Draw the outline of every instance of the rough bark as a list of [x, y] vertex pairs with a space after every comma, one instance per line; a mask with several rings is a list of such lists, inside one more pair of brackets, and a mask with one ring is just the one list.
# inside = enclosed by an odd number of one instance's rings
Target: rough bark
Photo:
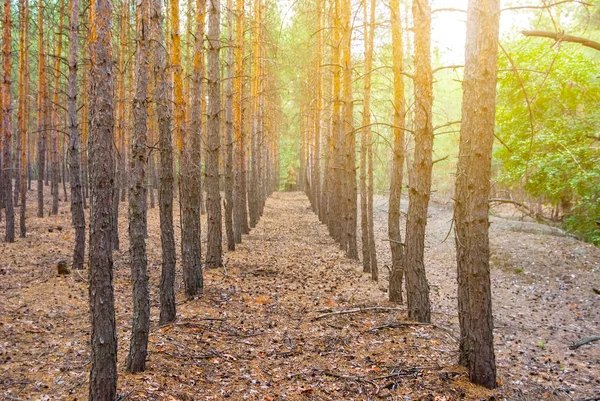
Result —
[[44, 7], [43, 0], [38, 0], [38, 86], [37, 109], [37, 120], [38, 142], [37, 148], [38, 152], [37, 161], [37, 196], [38, 204], [37, 217], [44, 217], [44, 195], [43, 191], [46, 149], [46, 138], [47, 136], [45, 124], [46, 100], [46, 87], [45, 78], [46, 74], [45, 70], [44, 37], [43, 23], [44, 19]]
[[132, 282], [133, 286], [133, 312], [132, 331], [127, 365], [127, 369], [132, 373], [144, 371], [147, 354], [150, 317], [150, 304], [148, 283], [147, 260], [145, 237], [146, 225], [146, 182], [148, 111], [149, 49], [150, 32], [148, 22], [148, 4], [150, 0], [139, 0], [136, 4], [136, 26], [135, 90], [132, 107], [133, 129], [131, 139], [130, 166], [129, 213], [129, 229]]
[[491, 388], [496, 387], [496, 373], [493, 343], [493, 325], [489, 257], [489, 204], [488, 200], [490, 188], [492, 148], [494, 139], [494, 130], [499, 20], [499, 0], [475, 0], [469, 3], [467, 18], [467, 32], [463, 92], [462, 118], [455, 192], [455, 239], [457, 251], [458, 281], [458, 305], [461, 336], [460, 343], [460, 362], [467, 366], [472, 382]]
[[28, 151], [27, 144], [28, 112], [29, 76], [29, 7], [28, 0], [25, 0], [19, 3], [20, 28], [19, 47], [19, 99], [18, 120], [20, 151], [20, 183], [21, 187], [19, 192], [20, 198], [20, 237], [25, 239], [26, 233], [26, 213], [27, 181]]
[[114, 305], [113, 280], [113, 262], [111, 242], [112, 223], [111, 219], [114, 184], [114, 126], [112, 33], [112, 0], [91, 0], [90, 36], [89, 113], [90, 134], [89, 153], [91, 198], [90, 203], [91, 212], [90, 216], [89, 289], [92, 333], [91, 334], [91, 364], [89, 401], [99, 401], [114, 400], [116, 396], [117, 370], [116, 358], [117, 344]]
[[414, 49], [415, 53], [414, 57], [415, 125], [414, 129], [415, 145], [412, 168], [409, 178], [409, 204], [406, 229], [406, 247], [405, 262], [407, 301], [410, 319], [425, 323], [430, 323], [430, 312], [429, 289], [426, 277], [423, 257], [424, 252], [425, 229], [427, 221], [427, 212], [430, 195], [431, 185], [433, 134], [432, 118], [433, 88], [430, 49], [431, 23], [431, 12], [428, 0], [414, 0], [412, 7], [415, 35]]
[[389, 298], [391, 302], [403, 303], [402, 286], [404, 271], [404, 250], [401, 242], [400, 219], [401, 215], [400, 208], [404, 161], [404, 153], [405, 101], [403, 75], [403, 45], [400, 14], [400, 0], [390, 0], [392, 39], [394, 90], [394, 115], [392, 167], [390, 174], [390, 188], [388, 222], [388, 232], [392, 261], [389, 288]]
[[163, 13], [161, 0], [152, 0], [150, 20], [152, 34], [151, 49], [153, 57], [153, 71], [155, 83], [153, 97], [158, 122], [160, 159], [159, 205], [162, 258], [162, 265], [160, 287], [160, 312], [159, 323], [164, 324], [174, 321], [176, 317], [176, 309], [174, 289], [175, 278], [176, 256], [173, 221], [173, 149], [171, 131], [171, 113], [168, 96], [168, 85], [166, 75], [166, 64], [165, 43], [163, 29]]
[[5, 212], [6, 216], [5, 241], [10, 243], [15, 241], [15, 222], [13, 196], [12, 177], [11, 171], [12, 163], [12, 137], [11, 116], [12, 112], [11, 97], [11, 74], [12, 60], [11, 53], [12, 47], [11, 24], [11, 4], [10, 0], [4, 0], [3, 25], [3, 69], [2, 92], [2, 134], [4, 139], [3, 148], [2, 165], [4, 172], [4, 186], [3, 191]]
[[72, 268], [75, 270], [83, 269], [84, 265], [85, 240], [85, 218], [83, 206], [83, 198], [81, 180], [79, 146], [79, 130], [77, 116], [77, 103], [78, 85], [77, 80], [78, 62], [79, 0], [70, 0], [69, 39], [69, 68], [67, 101], [68, 113], [69, 153], [72, 224], [75, 229], [75, 239]]
[[241, 243], [244, 224], [243, 218], [247, 227], [246, 205], [245, 187], [242, 185], [245, 180], [245, 164], [244, 157], [245, 149], [243, 123], [243, 106], [242, 102], [243, 96], [244, 54], [244, 30], [245, 18], [244, 4], [243, 0], [236, 0], [236, 18], [235, 65], [236, 71], [233, 79], [234, 83], [234, 97], [233, 101], [234, 111], [234, 135], [235, 147], [234, 152], [235, 161], [234, 194], [233, 192], [234, 212], [234, 239], [236, 243]]
[[59, 100], [59, 86], [61, 74], [62, 56], [62, 47], [64, 12], [64, 0], [60, 0], [59, 11], [59, 18], [57, 36], [57, 45], [55, 57], [54, 71], [55, 75], [54, 82], [52, 120], [53, 128], [51, 134], [52, 151], [51, 164], [52, 175], [51, 182], [52, 203], [51, 214], [58, 215], [59, 199], [60, 162], [59, 153], [59, 127], [60, 111], [58, 106]]
[[221, 116], [220, 73], [219, 64], [220, 40], [220, 0], [213, 0], [209, 3], [208, 54], [208, 69], [207, 73], [208, 89], [208, 110], [207, 133], [206, 164], [206, 180], [207, 206], [208, 222], [206, 264], [207, 268], [214, 268], [222, 266], [222, 220], [219, 185], [220, 126]]
[[224, 187], [225, 195], [224, 204], [225, 222], [227, 241], [227, 248], [231, 251], [235, 251], [235, 242], [233, 224], [233, 178], [233, 98], [233, 51], [233, 4], [232, 0], [227, 0], [227, 24], [228, 30], [227, 67], [227, 76], [225, 92], [226, 105], [225, 110], [225, 168]]

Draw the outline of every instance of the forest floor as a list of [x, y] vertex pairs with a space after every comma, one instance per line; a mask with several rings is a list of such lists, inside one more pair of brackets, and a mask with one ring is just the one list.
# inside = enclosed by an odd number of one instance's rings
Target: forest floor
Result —
[[[382, 281], [376, 284], [361, 272], [360, 262], [345, 259], [309, 207], [306, 197], [300, 193], [276, 193], [269, 199], [260, 223], [234, 252], [225, 252], [225, 267], [205, 272], [205, 292], [192, 302], [183, 300], [180, 271], [177, 279], [178, 315], [175, 324], [158, 327], [158, 289], [160, 277], [160, 241], [158, 209], [150, 209], [148, 247], [152, 316], [147, 372], [131, 375], [124, 370], [131, 326], [131, 298], [126, 203], [120, 204], [121, 251], [115, 251], [115, 297], [119, 353], [119, 394], [128, 400], [349, 400], [568, 399], [600, 399], [600, 343], [591, 344], [569, 352], [569, 342], [600, 332], [599, 296], [591, 291], [599, 285], [600, 250], [567, 237], [512, 231], [513, 220], [494, 218], [491, 231], [493, 258], [492, 276], [496, 329], [496, 351], [501, 388], [491, 391], [470, 384], [464, 369], [457, 366], [456, 282], [452, 232], [444, 243], [450, 229], [451, 207], [432, 203], [426, 254], [435, 326], [410, 325], [401, 306], [390, 304], [385, 293], [389, 253], [386, 233], [386, 199], [376, 198], [376, 226]], [[86, 400], [89, 371], [89, 326], [87, 270], [60, 277], [55, 273], [58, 260], [70, 261], [73, 238], [68, 204], [62, 203], [59, 215], [36, 219], [31, 205], [28, 237], [13, 244], [0, 244], [0, 400]], [[176, 238], [180, 235], [176, 217]]]

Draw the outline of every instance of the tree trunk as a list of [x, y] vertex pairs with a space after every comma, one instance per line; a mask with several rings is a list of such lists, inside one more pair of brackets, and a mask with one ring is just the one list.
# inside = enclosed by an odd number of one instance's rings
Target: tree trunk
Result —
[[28, 120], [29, 112], [28, 107], [29, 85], [29, 7], [28, 0], [25, 0], [19, 3], [20, 28], [19, 47], [19, 99], [18, 120], [20, 151], [20, 178], [20, 237], [25, 239], [26, 233], [26, 208], [27, 186], [27, 169], [28, 163], [27, 140]]
[[155, 84], [153, 94], [153, 98], [158, 122], [160, 157], [159, 204], [162, 256], [162, 266], [160, 286], [160, 312], [159, 323], [164, 324], [174, 321], [176, 317], [176, 309], [174, 289], [176, 260], [176, 256], [173, 221], [173, 151], [171, 129], [171, 111], [169, 106], [168, 89], [166, 74], [166, 64], [165, 43], [163, 29], [163, 13], [161, 0], [152, 0], [150, 20], [152, 34], [151, 49], [153, 56], [153, 64]]
[[394, 90], [394, 117], [392, 167], [390, 177], [390, 188], [388, 218], [388, 233], [392, 258], [392, 264], [389, 287], [389, 298], [391, 302], [403, 303], [402, 284], [404, 273], [404, 250], [401, 241], [400, 221], [401, 213], [400, 207], [405, 149], [404, 151], [405, 103], [404, 86], [402, 74], [403, 70], [403, 45], [400, 12], [400, 0], [390, 0], [392, 39]]
[[357, 194], [355, 136], [353, 125], [352, 69], [351, 58], [351, 38], [352, 34], [351, 9], [352, 4], [350, 0], [344, 0], [342, 7], [342, 22], [343, 35], [342, 40], [343, 94], [344, 113], [342, 130], [344, 146], [345, 192], [345, 210], [346, 230], [345, 234], [346, 238], [346, 257], [358, 260], [357, 237]]
[[38, 150], [37, 165], [37, 194], [38, 204], [37, 217], [44, 217], [44, 195], [43, 191], [44, 181], [46, 136], [47, 136], [45, 124], [46, 100], [45, 68], [44, 39], [43, 20], [44, 22], [44, 7], [43, 0], [38, 0], [38, 86], [37, 109]]
[[11, 73], [12, 61], [11, 54], [12, 48], [11, 25], [11, 5], [9, 0], [4, 0], [3, 25], [3, 69], [2, 92], [2, 128], [4, 141], [2, 162], [4, 173], [4, 186], [3, 190], [6, 219], [5, 241], [10, 243], [15, 241], [15, 222], [13, 198], [12, 179], [11, 169], [12, 165], [12, 137], [11, 116], [12, 112], [11, 99]]
[[112, 0], [91, 0], [90, 39], [89, 111], [90, 137], [89, 151], [91, 200], [90, 206], [91, 210], [90, 219], [89, 285], [91, 320], [91, 365], [89, 401], [115, 400], [116, 396], [117, 370], [117, 344], [115, 318], [113, 284], [113, 262], [111, 242], [112, 221], [111, 217], [114, 186], [114, 128], [112, 34]]
[[233, 154], [233, 74], [233, 4], [232, 0], [227, 0], [227, 17], [228, 37], [227, 60], [227, 77], [225, 93], [226, 100], [225, 115], [225, 128], [226, 132], [225, 139], [226, 143], [225, 154], [225, 195], [224, 206], [227, 241], [228, 250], [235, 251], [235, 242], [233, 224]]
[[212, 0], [209, 4], [208, 57], [208, 109], [206, 163], [206, 181], [207, 203], [208, 223], [206, 264], [207, 268], [214, 268], [222, 266], [222, 221], [219, 184], [220, 124], [220, 113], [221, 107], [220, 84], [219, 54], [220, 50], [220, 0]]
[[433, 131], [432, 121], [433, 85], [430, 50], [431, 22], [431, 15], [429, 0], [414, 0], [412, 7], [415, 35], [415, 50], [414, 61], [415, 69], [414, 80], [415, 102], [415, 145], [414, 156], [411, 173], [409, 177], [409, 204], [406, 229], [406, 251], [405, 260], [407, 299], [409, 318], [413, 320], [425, 323], [430, 323], [430, 310], [429, 291], [424, 264], [424, 249], [425, 231], [431, 186]]
[[77, 104], [78, 84], [77, 85], [78, 56], [79, 0], [70, 0], [69, 41], [69, 65], [68, 88], [68, 120], [70, 167], [71, 183], [70, 181], [71, 195], [72, 224], [75, 229], [75, 241], [72, 267], [74, 270], [83, 269], [84, 265], [85, 240], [85, 220], [81, 182], [79, 146], [79, 132], [77, 116]]
[[234, 113], [234, 125], [233, 123], [235, 142], [235, 170], [233, 199], [234, 203], [234, 219], [233, 223], [234, 233], [234, 239], [236, 243], [241, 243], [244, 229], [244, 218], [246, 227], [247, 226], [246, 205], [245, 187], [242, 182], [245, 182], [245, 163], [244, 159], [245, 147], [243, 123], [243, 86], [244, 64], [244, 33], [245, 13], [243, 0], [236, 0], [236, 36], [235, 65], [236, 71], [233, 79], [235, 88], [233, 101]]
[[467, 366], [470, 378], [474, 383], [491, 388], [496, 387], [496, 373], [493, 343], [493, 324], [489, 256], [489, 201], [492, 151], [494, 135], [499, 19], [499, 0], [475, 0], [469, 3], [467, 18], [467, 29], [461, 130], [455, 192], [455, 237], [457, 252], [458, 280], [458, 305], [461, 336], [460, 345], [460, 362]]
[[127, 365], [127, 369], [132, 373], [144, 371], [147, 353], [150, 317], [150, 304], [148, 283], [147, 260], [145, 237], [146, 213], [146, 168], [148, 116], [149, 47], [148, 4], [150, 0], [139, 0], [136, 4], [136, 26], [135, 91], [132, 107], [133, 127], [131, 141], [129, 207], [129, 227], [131, 266], [133, 289], [133, 312], [132, 331]]
[[51, 170], [52, 168], [51, 181], [52, 204], [51, 215], [58, 215], [59, 199], [60, 159], [59, 154], [59, 128], [60, 111], [58, 106], [59, 100], [59, 87], [61, 74], [62, 56], [62, 48], [63, 26], [65, 9], [64, 4], [64, 0], [60, 0], [59, 11], [59, 18], [57, 36], [57, 45], [55, 57], [54, 72], [54, 87], [52, 103], [53, 103], [52, 116], [52, 122], [53, 126], [51, 139], [52, 145]]

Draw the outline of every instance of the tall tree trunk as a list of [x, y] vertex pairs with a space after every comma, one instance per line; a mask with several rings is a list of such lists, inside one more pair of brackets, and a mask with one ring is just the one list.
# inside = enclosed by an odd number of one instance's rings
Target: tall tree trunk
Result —
[[[183, 93], [183, 75], [181, 55], [180, 16], [179, 2], [171, 0], [171, 62], [173, 70], [174, 106], [174, 130], [177, 141], [180, 158], [179, 175], [180, 202], [181, 212], [181, 244], [183, 276], [186, 296], [190, 299], [196, 295], [198, 288], [198, 271], [200, 264], [200, 253], [190, 251], [198, 247], [195, 243], [199, 242], [199, 227], [193, 216], [193, 206], [189, 197], [193, 195], [189, 189], [189, 181], [186, 176], [189, 171], [189, 155], [187, 143], [188, 129], [186, 125], [185, 107]], [[196, 37], [203, 35], [196, 33]]]
[[220, 124], [220, 113], [221, 107], [220, 84], [219, 54], [220, 50], [220, 0], [212, 0], [209, 4], [208, 57], [208, 119], [207, 123], [206, 176], [207, 206], [208, 220], [206, 268], [214, 268], [222, 266], [222, 220], [219, 185]]
[[244, 31], [245, 13], [243, 0], [236, 0], [236, 19], [235, 66], [236, 70], [233, 80], [235, 86], [233, 103], [234, 111], [234, 123], [233, 121], [235, 148], [235, 170], [233, 199], [234, 203], [234, 218], [233, 222], [234, 234], [234, 239], [236, 243], [241, 243], [244, 224], [243, 218], [247, 226], [247, 218], [244, 212], [246, 209], [246, 198], [242, 184], [245, 179], [244, 174], [245, 166], [244, 156], [245, 150], [243, 120], [243, 105], [242, 101], [244, 66]]
[[344, 148], [344, 167], [345, 205], [344, 209], [346, 214], [345, 219], [346, 221], [345, 230], [346, 257], [358, 260], [357, 237], [357, 194], [355, 137], [353, 125], [352, 69], [351, 56], [351, 39], [352, 33], [351, 8], [352, 4], [350, 0], [344, 0], [342, 6], [342, 12], [341, 25], [343, 30], [342, 43], [343, 90], [343, 98], [344, 112], [342, 129]]
[[84, 263], [85, 241], [85, 220], [81, 182], [79, 146], [79, 130], [77, 116], [77, 105], [78, 83], [77, 85], [78, 56], [79, 0], [70, 0], [69, 41], [69, 65], [68, 88], [68, 120], [70, 167], [70, 176], [72, 224], [75, 229], [75, 243], [74, 248], [72, 269], [83, 269]]
[[428, 0], [414, 0], [412, 7], [415, 35], [415, 52], [414, 61], [415, 69], [414, 80], [415, 102], [415, 126], [414, 130], [415, 144], [414, 156], [411, 173], [409, 177], [409, 204], [406, 229], [406, 252], [405, 259], [407, 299], [409, 318], [419, 322], [430, 323], [430, 313], [429, 289], [427, 281], [424, 264], [424, 245], [428, 206], [431, 188], [433, 129], [432, 123], [433, 81], [431, 66], [430, 44], [431, 28], [431, 12]]
[[150, 304], [148, 283], [147, 260], [145, 237], [146, 227], [146, 180], [148, 113], [149, 51], [149, 31], [148, 18], [149, 0], [139, 0], [136, 4], [136, 27], [135, 92], [132, 106], [133, 128], [131, 140], [129, 207], [129, 227], [131, 266], [133, 289], [133, 312], [132, 331], [127, 366], [128, 370], [133, 373], [145, 370], [148, 343], [150, 316]]
[[29, 7], [28, 0], [25, 0], [19, 3], [20, 28], [19, 47], [19, 98], [18, 121], [20, 152], [20, 179], [20, 237], [25, 239], [26, 233], [26, 213], [27, 181], [28, 151], [27, 144], [28, 118], [29, 114], [28, 106], [29, 86]]
[[467, 18], [467, 31], [463, 93], [462, 119], [455, 191], [455, 238], [457, 251], [459, 320], [461, 333], [460, 346], [460, 362], [467, 366], [470, 378], [474, 383], [491, 388], [496, 387], [496, 371], [493, 344], [493, 324], [489, 256], [489, 202], [492, 150], [494, 135], [499, 19], [499, 0], [474, 0], [469, 3]]
[[90, 205], [91, 211], [90, 216], [89, 289], [92, 333], [91, 334], [91, 366], [89, 400], [94, 401], [114, 400], [116, 396], [117, 370], [117, 343], [114, 304], [112, 243], [111, 239], [112, 223], [111, 219], [114, 184], [114, 120], [112, 34], [112, 0], [91, 0], [90, 39], [89, 111], [90, 137], [89, 151], [91, 200]]
[[225, 128], [226, 132], [225, 139], [225, 192], [224, 206], [227, 241], [228, 250], [235, 251], [235, 242], [233, 224], [233, 153], [233, 81], [233, 55], [234, 51], [233, 46], [233, 0], [227, 0], [227, 23], [228, 37], [227, 60], [227, 77], [225, 93], [226, 100], [225, 115]]
[[[203, 276], [201, 264], [201, 228], [200, 224], [201, 210], [200, 184], [201, 168], [201, 144], [203, 131], [202, 122], [202, 110], [201, 106], [204, 86], [202, 82], [205, 74], [204, 61], [204, 43], [206, 4], [205, 0], [198, 0], [196, 4], [196, 30], [194, 48], [194, 54], [192, 70], [191, 95], [191, 103], [196, 106], [191, 108], [190, 123], [188, 127], [189, 131], [186, 136], [188, 140], [183, 161], [184, 171], [181, 175], [181, 184], [184, 189], [181, 198], [184, 204], [183, 215], [186, 224], [185, 229], [187, 233], [186, 241], [182, 243], [183, 261], [189, 268], [192, 275], [187, 279], [195, 281], [195, 288], [190, 286], [190, 290], [201, 291], [203, 287]], [[188, 296], [192, 296], [191, 291]]]
[[316, 91], [315, 96], [314, 129], [314, 139], [313, 146], [314, 150], [313, 157], [313, 165], [311, 181], [312, 196], [313, 202], [313, 211], [322, 219], [321, 200], [321, 117], [323, 102], [323, 80], [321, 66], [323, 62], [323, 6], [321, 0], [316, 0], [317, 24], [317, 44], [314, 70], [316, 79], [315, 86]]
[[61, 113], [58, 106], [59, 100], [59, 87], [61, 74], [62, 56], [62, 45], [64, 14], [64, 0], [60, 0], [59, 11], [59, 17], [57, 37], [57, 44], [54, 68], [54, 87], [52, 103], [52, 122], [53, 126], [51, 139], [52, 145], [51, 170], [52, 168], [51, 191], [53, 196], [51, 214], [58, 215], [59, 199], [60, 159], [59, 154], [59, 121]]
[[158, 122], [160, 158], [159, 205], [162, 255], [162, 265], [160, 287], [160, 312], [159, 323], [164, 324], [174, 321], [176, 317], [176, 309], [174, 289], [176, 260], [176, 256], [173, 221], [173, 151], [171, 129], [171, 111], [169, 106], [168, 87], [166, 72], [166, 60], [165, 43], [163, 29], [163, 12], [161, 0], [152, 0], [150, 20], [152, 34], [151, 49], [153, 56], [153, 68], [155, 84], [153, 94], [153, 98]]
[[12, 137], [11, 116], [12, 112], [11, 97], [11, 74], [12, 60], [11, 53], [12, 49], [11, 22], [11, 4], [10, 0], [4, 0], [3, 25], [3, 69], [2, 92], [2, 128], [4, 141], [3, 148], [3, 155], [2, 159], [4, 174], [4, 186], [3, 190], [5, 211], [6, 215], [6, 223], [5, 242], [15, 242], [15, 222], [13, 198], [12, 179], [11, 169], [12, 165]]
[[392, 165], [391, 169], [388, 222], [388, 233], [392, 258], [392, 267], [390, 275], [389, 292], [389, 301], [403, 303], [402, 290], [402, 284], [404, 273], [404, 250], [401, 242], [400, 219], [400, 206], [405, 149], [404, 151], [405, 105], [403, 74], [403, 45], [400, 12], [400, 0], [390, 0], [392, 39], [394, 90], [394, 116]]
[[46, 75], [45, 62], [44, 32], [43, 28], [44, 16], [44, 7], [43, 0], [38, 0], [38, 86], [37, 109], [38, 152], [37, 163], [37, 172], [38, 184], [37, 182], [38, 204], [37, 217], [44, 217], [44, 194], [43, 190], [44, 182], [46, 148], [46, 141], [47, 135], [45, 123], [46, 105], [46, 85], [45, 81]]
[[366, 0], [363, 3], [364, 61], [364, 65], [363, 106], [362, 126], [361, 133], [360, 166], [360, 193], [361, 215], [361, 228], [362, 258], [363, 272], [372, 272], [371, 259], [369, 229], [368, 200], [367, 187], [368, 136], [370, 135], [370, 99], [372, 59], [371, 31], [369, 27], [368, 1]]

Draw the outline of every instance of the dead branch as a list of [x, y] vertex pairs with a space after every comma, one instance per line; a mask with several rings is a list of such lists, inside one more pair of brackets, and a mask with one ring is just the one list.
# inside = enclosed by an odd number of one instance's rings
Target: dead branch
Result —
[[547, 221], [552, 221], [550, 219], [537, 212], [533, 210], [528, 206], [520, 202], [511, 199], [499, 198], [490, 198], [489, 201], [491, 203], [505, 203], [512, 204], [524, 210], [526, 214], [532, 217], [540, 219]]
[[376, 307], [359, 307], [345, 310], [336, 310], [326, 313], [319, 315], [311, 320], [315, 321], [327, 317], [337, 315], [357, 313], [372, 312], [378, 312], [401, 311], [406, 311], [406, 308]]
[[540, 37], [553, 39], [558, 42], [564, 42], [577, 43], [582, 45], [582, 46], [591, 48], [595, 50], [600, 51], [600, 43], [592, 40], [581, 37], [570, 35], [568, 35], [563, 32], [542, 31], [532, 30], [526, 30], [521, 32], [524, 35], [530, 37]]
[[571, 344], [567, 347], [571, 350], [575, 350], [584, 345], [592, 342], [599, 341], [600, 339], [600, 335], [596, 336], [587, 337], [583, 338], [578, 341]]

